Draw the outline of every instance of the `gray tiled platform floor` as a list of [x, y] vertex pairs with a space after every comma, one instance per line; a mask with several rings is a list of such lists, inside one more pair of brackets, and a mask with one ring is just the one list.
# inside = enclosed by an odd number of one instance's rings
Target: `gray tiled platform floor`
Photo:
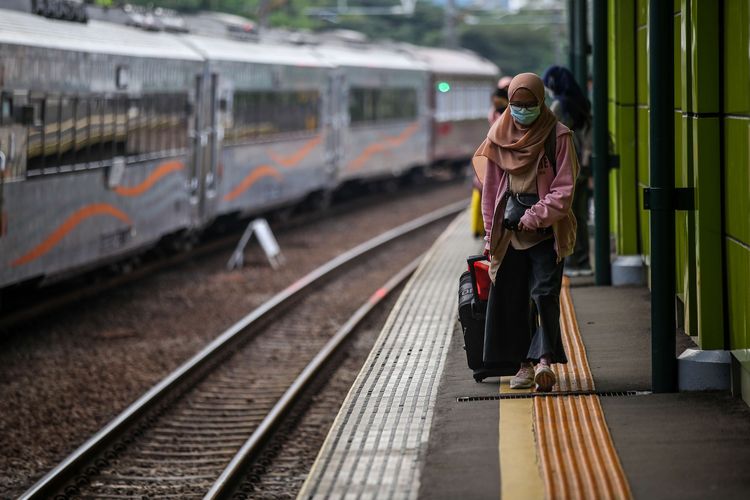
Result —
[[406, 286], [390, 315], [370, 354], [344, 402], [305, 484], [298, 498], [416, 498], [420, 482], [420, 466], [426, 453], [438, 385], [457, 314], [457, 292], [458, 278], [465, 266], [465, 258], [482, 247], [470, 237], [468, 211], [456, 218], [434, 245]]

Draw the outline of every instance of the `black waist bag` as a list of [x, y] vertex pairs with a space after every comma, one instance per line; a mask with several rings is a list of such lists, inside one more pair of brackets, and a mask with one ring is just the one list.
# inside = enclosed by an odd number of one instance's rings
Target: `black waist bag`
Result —
[[[503, 220], [503, 227], [517, 232], [520, 221], [526, 210], [530, 208], [539, 202], [539, 196], [534, 193], [517, 193], [507, 192], [507, 196], [505, 210]], [[553, 230], [549, 228], [541, 228], [536, 231], [546, 233]]]
[[[517, 231], [520, 220], [526, 211], [540, 201], [538, 194], [534, 193], [514, 193], [509, 190], [506, 194], [506, 201], [505, 210], [502, 223], [505, 228], [510, 230]], [[555, 177], [557, 173], [556, 162], [556, 127], [553, 128], [545, 141], [545, 156], [552, 167]], [[552, 232], [552, 227], [536, 229], [538, 233], [547, 234]]]

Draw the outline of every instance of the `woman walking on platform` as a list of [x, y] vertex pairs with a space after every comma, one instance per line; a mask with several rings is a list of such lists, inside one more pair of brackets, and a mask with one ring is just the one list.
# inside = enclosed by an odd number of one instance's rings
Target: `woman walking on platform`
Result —
[[539, 391], [549, 392], [557, 381], [551, 364], [567, 362], [561, 338], [559, 301], [564, 258], [571, 254], [575, 243], [576, 221], [571, 209], [578, 164], [570, 130], [557, 119], [544, 103], [544, 84], [534, 73], [522, 73], [513, 78], [508, 90], [510, 105], [494, 124], [473, 158], [474, 169], [482, 185], [482, 208], [486, 237], [485, 253], [490, 257], [490, 273], [493, 283], [490, 291], [485, 332], [484, 363], [495, 374], [515, 374], [511, 381], [511, 388], [531, 388], [535, 383]]

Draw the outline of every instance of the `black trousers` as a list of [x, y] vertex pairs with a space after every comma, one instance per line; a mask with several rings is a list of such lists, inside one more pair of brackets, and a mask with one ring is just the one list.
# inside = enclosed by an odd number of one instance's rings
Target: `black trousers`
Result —
[[560, 292], [562, 281], [563, 264], [557, 262], [554, 246], [554, 239], [550, 238], [526, 250], [517, 250], [509, 247], [496, 277], [495, 283], [490, 290], [486, 319], [483, 360], [486, 366], [504, 374], [514, 374], [522, 361], [536, 362], [544, 355], [550, 355], [552, 363], [568, 363], [562, 343], [560, 325]]
[[589, 254], [589, 234], [588, 230], [589, 208], [589, 198], [588, 177], [579, 177], [576, 184], [572, 206], [572, 209], [577, 222], [576, 235], [576, 239], [573, 254], [566, 258], [566, 264], [572, 268], [579, 268], [588, 269], [591, 267]]

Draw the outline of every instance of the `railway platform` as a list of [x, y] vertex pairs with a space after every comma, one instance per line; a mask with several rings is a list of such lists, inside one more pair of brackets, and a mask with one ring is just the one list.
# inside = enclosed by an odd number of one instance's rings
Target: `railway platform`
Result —
[[[457, 217], [430, 250], [400, 296], [363, 367], [344, 402], [298, 498], [575, 498], [745, 498], [750, 487], [750, 407], [726, 392], [651, 393], [650, 318], [648, 291], [645, 287], [597, 287], [584, 280], [565, 281], [561, 296], [561, 322], [569, 364], [556, 366], [558, 383], [550, 394], [510, 390], [506, 376], [475, 383], [466, 364], [461, 332], [457, 322], [457, 283], [467, 255], [478, 252], [480, 245], [468, 235], [468, 217], [465, 213]], [[693, 344], [688, 336], [677, 338], [678, 353]]]

